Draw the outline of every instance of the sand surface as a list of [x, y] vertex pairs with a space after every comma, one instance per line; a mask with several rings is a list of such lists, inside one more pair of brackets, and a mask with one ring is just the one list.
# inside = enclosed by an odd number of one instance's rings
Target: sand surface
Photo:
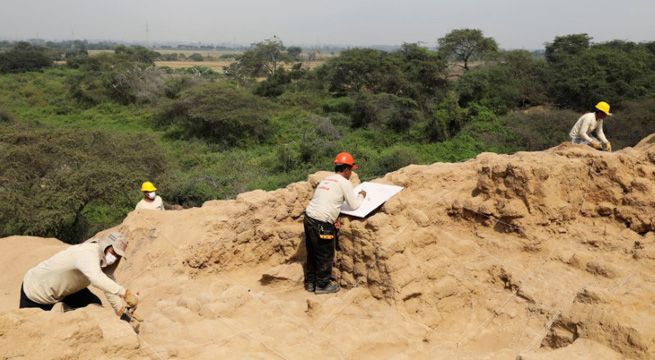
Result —
[[236, 200], [206, 202], [201, 208], [166, 212], [134, 211], [117, 228], [130, 236], [129, 256], [116, 273], [119, 283], [141, 293], [140, 315], [145, 319], [138, 336], [107, 307], [91, 307], [69, 312], [16, 309], [21, 280], [26, 270], [66, 246], [55, 239], [16, 237], [0, 239], [0, 355], [5, 359], [320, 359], [644, 359], [655, 358], [655, 137], [650, 136], [635, 147], [605, 154], [582, 146], [564, 144], [547, 151], [501, 155], [486, 153], [464, 163], [406, 167], [374, 181], [404, 186], [404, 190], [366, 219], [345, 218], [334, 273], [344, 288], [339, 294], [315, 296], [302, 288], [303, 235], [301, 215], [317, 182], [328, 173], [313, 174], [309, 179], [272, 192], [255, 191], [239, 195]]

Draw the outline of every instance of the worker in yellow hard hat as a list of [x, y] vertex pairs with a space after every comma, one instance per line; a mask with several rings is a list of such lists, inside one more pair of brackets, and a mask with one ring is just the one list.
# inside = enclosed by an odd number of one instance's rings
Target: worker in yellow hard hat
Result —
[[309, 204], [306, 209], [303, 221], [307, 254], [307, 260], [305, 266], [305, 277], [304, 284], [305, 290], [319, 294], [337, 293], [340, 289], [340, 285], [331, 279], [337, 234], [337, 228], [335, 224], [340, 213], [341, 207], [345, 202], [353, 209], [357, 209], [362, 203], [367, 194], [364, 190], [355, 195], [351, 179], [352, 171], [358, 168], [351, 154], [343, 152], [335, 157], [334, 164], [335, 174], [328, 176], [319, 183]]
[[165, 211], [162, 198], [156, 194], [157, 189], [151, 181], [147, 181], [142, 184], [141, 189], [142, 194], [143, 192], [143, 198], [136, 206], [136, 210], [142, 209], [155, 210]]
[[[613, 115], [610, 111], [610, 106], [606, 101], [601, 101], [596, 104], [594, 112], [587, 113], [581, 116], [570, 131], [571, 143], [588, 145], [598, 150], [612, 151], [611, 143], [607, 139], [603, 131], [603, 119], [604, 119]], [[590, 134], [595, 133], [597, 138]]]

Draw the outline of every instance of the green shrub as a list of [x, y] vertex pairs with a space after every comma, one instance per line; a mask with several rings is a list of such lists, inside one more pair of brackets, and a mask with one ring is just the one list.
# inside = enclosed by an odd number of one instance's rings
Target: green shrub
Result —
[[429, 119], [421, 138], [426, 138], [429, 142], [442, 141], [448, 139], [456, 135], [464, 125], [467, 119], [468, 111], [460, 107], [456, 93], [452, 91], [434, 107], [432, 116]]
[[77, 242], [88, 236], [90, 223], [86, 217], [89, 206], [105, 206], [111, 210], [112, 218], [105, 219], [108, 223], [95, 225], [112, 226], [135, 206], [133, 194], [137, 193], [138, 185], [145, 179], [154, 179], [165, 170], [166, 162], [162, 149], [148, 135], [129, 136], [100, 131], [58, 128], [36, 125], [4, 125], [0, 126], [0, 160], [4, 164], [0, 169], [0, 236], [19, 234], [57, 237], [68, 242]]
[[568, 134], [575, 123], [582, 114], [567, 110], [556, 110], [545, 108], [535, 108], [527, 111], [513, 112], [506, 115], [502, 120], [509, 131], [505, 138], [495, 143], [502, 146], [513, 146], [518, 149], [533, 151], [540, 151], [557, 145], [563, 142], [570, 141]]
[[15, 73], [39, 70], [52, 65], [53, 61], [47, 49], [42, 47], [32, 45], [26, 42], [19, 42], [6, 52], [0, 52], [0, 73]]
[[655, 97], [645, 99], [636, 101], [629, 101], [624, 104], [623, 108], [614, 111], [614, 115], [604, 121], [604, 132], [613, 145], [614, 149], [618, 149], [629, 146], [634, 146], [642, 139], [648, 135], [655, 133]]
[[109, 101], [113, 101], [123, 104], [144, 103], [155, 102], [166, 94], [165, 84], [167, 77], [166, 72], [154, 67], [154, 61], [156, 53], [141, 47], [131, 48], [118, 46], [114, 54], [104, 53], [90, 58], [80, 66], [80, 73], [70, 80], [70, 91], [73, 97], [82, 103], [89, 105], [95, 105]]
[[0, 123], [4, 123], [11, 122], [15, 121], [14, 115], [5, 110], [1, 109], [0, 110]]
[[321, 106], [322, 94], [310, 91], [286, 91], [277, 98], [278, 102], [283, 105], [291, 107], [299, 107], [308, 111], [318, 112]]
[[266, 140], [270, 134], [270, 119], [269, 112], [272, 107], [270, 103], [253, 95], [245, 90], [224, 82], [199, 84], [181, 92], [178, 99], [172, 100], [161, 109], [156, 117], [156, 124], [160, 126], [172, 126], [176, 128], [175, 135], [184, 138], [201, 138], [224, 147], [243, 146], [250, 144], [260, 143]]
[[415, 164], [419, 162], [417, 155], [410, 148], [397, 148], [380, 156], [375, 163], [374, 168], [374, 173], [377, 175], [382, 175], [394, 171], [411, 164]]
[[331, 98], [326, 100], [321, 103], [321, 107], [324, 112], [329, 113], [333, 113], [352, 114], [355, 107], [355, 100], [349, 97], [339, 97], [335, 98]]
[[360, 127], [379, 128], [392, 130], [398, 132], [405, 132], [414, 124], [418, 122], [421, 118], [417, 103], [413, 99], [399, 97], [391, 94], [381, 93], [383, 94], [360, 94], [355, 100], [355, 104], [352, 115], [352, 126], [356, 128]]

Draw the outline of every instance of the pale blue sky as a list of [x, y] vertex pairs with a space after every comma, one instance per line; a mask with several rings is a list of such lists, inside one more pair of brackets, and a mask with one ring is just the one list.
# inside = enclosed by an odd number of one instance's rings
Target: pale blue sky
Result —
[[169, 41], [218, 43], [225, 42], [250, 43], [277, 35], [287, 44], [340, 44], [345, 45], [394, 44], [422, 41], [432, 47], [438, 38], [453, 29], [466, 27], [482, 29], [486, 35], [494, 37], [503, 48], [538, 49], [557, 35], [587, 32], [597, 41], [616, 39], [639, 41], [655, 41], [655, 26], [652, 22], [655, 12], [655, 0], [595, 1], [563, 0], [471, 0], [449, 1], [407, 0], [403, 1], [381, 0], [250, 0], [222, 1], [198, 0], [113, 0], [109, 1], [77, 0], [0, 0], [0, 38], [7, 39], [41, 38], [50, 39], [67, 39], [71, 38], [146, 41], [146, 23], [148, 23], [150, 41]]

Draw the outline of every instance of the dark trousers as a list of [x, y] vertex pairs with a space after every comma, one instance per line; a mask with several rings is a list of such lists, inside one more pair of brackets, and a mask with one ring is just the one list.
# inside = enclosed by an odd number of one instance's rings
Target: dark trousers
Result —
[[[102, 305], [101, 300], [87, 288], [85, 288], [77, 292], [63, 298], [61, 302], [68, 306], [69, 308], [74, 309], [81, 308], [91, 304]], [[21, 283], [20, 301], [19, 308], [40, 308], [47, 311], [51, 310], [54, 306], [54, 304], [42, 304], [35, 302], [28, 298], [23, 289], [23, 285]]]
[[[305, 215], [303, 220], [304, 225], [305, 241], [307, 253], [307, 260], [305, 266], [305, 283], [312, 283], [319, 287], [323, 287], [327, 285], [331, 278], [333, 264], [335, 252], [336, 229], [333, 224], [319, 221]], [[328, 238], [332, 234], [332, 239], [321, 238], [321, 234]]]

